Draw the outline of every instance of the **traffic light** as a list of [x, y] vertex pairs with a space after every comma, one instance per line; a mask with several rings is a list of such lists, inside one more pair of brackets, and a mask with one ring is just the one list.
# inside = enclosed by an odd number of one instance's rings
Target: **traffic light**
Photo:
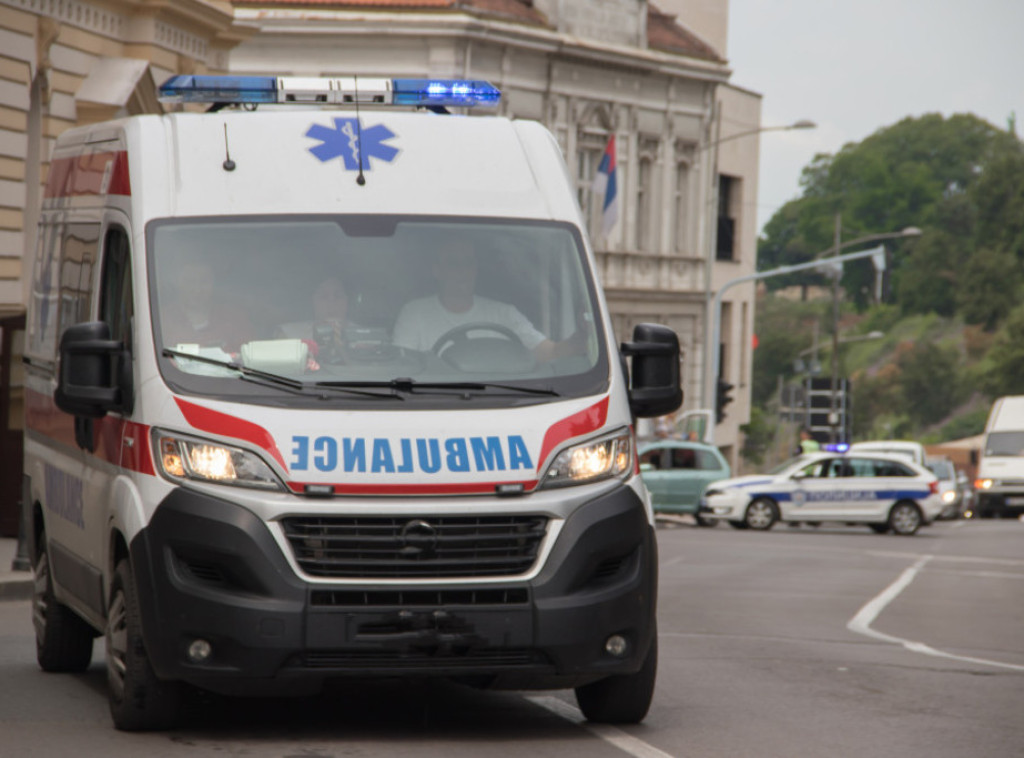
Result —
[[717, 384], [716, 399], [716, 423], [720, 423], [725, 419], [724, 407], [733, 401], [730, 393], [735, 386], [719, 377]]

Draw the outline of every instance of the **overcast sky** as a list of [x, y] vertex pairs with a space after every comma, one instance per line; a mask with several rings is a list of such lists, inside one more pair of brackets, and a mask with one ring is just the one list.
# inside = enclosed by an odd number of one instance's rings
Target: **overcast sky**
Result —
[[968, 111], [1005, 130], [1010, 113], [1016, 112], [1018, 135], [1024, 136], [1024, 0], [730, 0], [728, 55], [734, 84], [762, 94], [762, 126], [789, 124], [804, 118], [818, 123], [818, 129], [762, 133], [758, 211], [759, 231], [782, 204], [800, 195], [799, 174], [818, 152], [834, 154], [847, 142], [857, 142], [905, 117], [937, 112], [947, 115]]

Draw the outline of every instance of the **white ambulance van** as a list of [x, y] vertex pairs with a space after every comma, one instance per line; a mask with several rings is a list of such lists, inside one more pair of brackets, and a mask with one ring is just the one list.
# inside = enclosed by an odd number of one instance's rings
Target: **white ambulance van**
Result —
[[634, 419], [671, 413], [680, 403], [678, 338], [664, 326], [639, 325], [630, 343], [616, 345], [573, 186], [553, 137], [537, 122], [444, 114], [448, 108], [497, 103], [498, 90], [478, 81], [173, 77], [160, 90], [167, 102], [212, 104], [206, 111], [135, 117], [69, 130], [57, 140], [45, 189], [29, 314], [25, 483], [37, 587], [33, 607], [39, 662], [46, 671], [79, 671], [89, 665], [95, 637], [104, 636], [113, 723], [124, 730], [173, 727], [185, 692], [201, 689], [224, 694], [316, 694], [328, 680], [358, 676], [442, 677], [495, 688], [574, 688], [582, 711], [593, 721], [637, 722], [646, 714], [655, 684], [657, 563], [653, 514], [638, 472]]
[[1024, 514], [1024, 396], [1007, 396], [998, 398], [994, 401], [986, 424], [984, 448], [979, 458], [975, 486], [977, 494], [976, 515], [981, 518], [1006, 517], [1018, 517]]

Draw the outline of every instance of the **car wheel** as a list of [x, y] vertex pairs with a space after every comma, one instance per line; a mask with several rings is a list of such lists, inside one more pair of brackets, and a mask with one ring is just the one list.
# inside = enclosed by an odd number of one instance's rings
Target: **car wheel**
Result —
[[719, 520], [714, 518], [709, 518], [696, 514], [695, 517], [696, 524], [700, 527], [704, 527], [709, 528], [717, 526]]
[[907, 536], [912, 535], [917, 531], [922, 522], [921, 513], [916, 504], [909, 502], [899, 502], [891, 509], [888, 522], [888, 526], [895, 534]]
[[871, 523], [873, 524], [868, 524], [869, 528], [874, 532], [878, 534], [886, 534], [890, 528], [888, 523]]
[[657, 669], [657, 636], [656, 631], [646, 657], [640, 670], [633, 674], [614, 675], [590, 684], [575, 688], [576, 699], [581, 711], [588, 720], [600, 723], [639, 723], [647, 714], [654, 692]]
[[40, 667], [46, 672], [80, 672], [88, 668], [91, 661], [95, 634], [92, 627], [68, 608], [57, 601], [53, 589], [53, 583], [45, 540], [43, 535], [39, 541], [38, 556], [35, 567], [32, 605], [33, 623], [35, 630], [37, 658]]
[[181, 701], [181, 687], [179, 683], [162, 681], [157, 678], [148, 659], [143, 642], [137, 593], [131, 569], [127, 560], [122, 560], [116, 568], [111, 593], [106, 631], [106, 647], [110, 711], [116, 728], [125, 731], [153, 730], [172, 728], [177, 722]]
[[744, 530], [748, 528], [748, 525], [743, 521], [733, 520], [728, 521], [729, 525], [735, 529]]
[[747, 527], [756, 530], [769, 530], [779, 518], [777, 508], [774, 502], [767, 498], [757, 498], [748, 505], [745, 515], [744, 521]]

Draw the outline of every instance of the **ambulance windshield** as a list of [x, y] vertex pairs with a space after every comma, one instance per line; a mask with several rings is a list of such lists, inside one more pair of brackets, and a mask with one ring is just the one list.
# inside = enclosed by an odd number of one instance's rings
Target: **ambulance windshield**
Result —
[[[279, 403], [303, 403], [304, 393], [359, 402], [380, 397], [380, 393], [317, 393], [316, 387], [435, 387], [501, 384], [508, 392], [490, 394], [495, 403], [538, 402], [549, 396], [574, 396], [599, 392], [608, 380], [608, 365], [594, 283], [588, 271], [582, 241], [572, 225], [550, 222], [383, 216], [279, 217], [166, 220], [150, 223], [147, 236], [154, 329], [164, 379], [182, 392]], [[267, 382], [241, 381], [257, 373], [289, 380], [288, 393]], [[417, 393], [418, 402], [459, 402], [451, 393]]]

